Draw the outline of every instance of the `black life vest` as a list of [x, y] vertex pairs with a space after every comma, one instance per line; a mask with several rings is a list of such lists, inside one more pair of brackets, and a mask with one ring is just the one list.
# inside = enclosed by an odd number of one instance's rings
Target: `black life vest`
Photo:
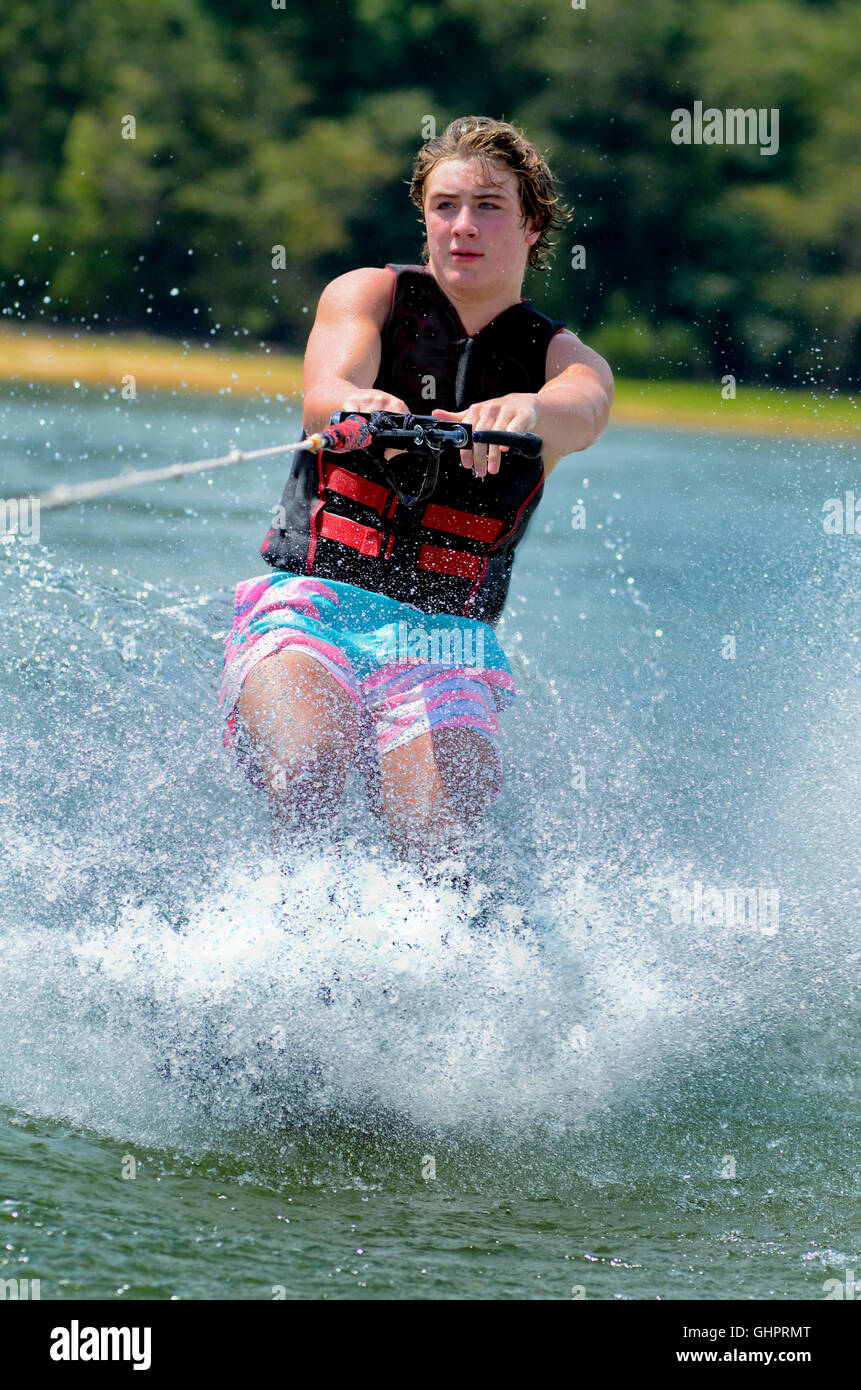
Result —
[[[273, 568], [342, 581], [410, 603], [429, 613], [451, 613], [495, 623], [502, 612], [510, 582], [513, 554], [540, 499], [544, 482], [543, 461], [508, 450], [497, 474], [479, 478], [461, 466], [458, 452], [450, 446], [442, 450], [436, 485], [420, 502], [407, 505], [397, 497], [420, 495], [428, 459], [403, 454], [386, 462], [375, 448], [343, 454], [302, 452], [295, 456], [274, 524], [260, 551]], [[527, 299], [509, 307], [476, 334], [467, 335], [451, 302], [425, 267], [389, 266], [395, 276], [392, 306], [382, 333], [381, 365], [374, 386], [401, 398], [413, 413], [429, 415], [434, 408], [459, 411], [473, 403], [514, 392], [536, 392], [544, 384], [548, 342], [563, 325], [537, 312]]]

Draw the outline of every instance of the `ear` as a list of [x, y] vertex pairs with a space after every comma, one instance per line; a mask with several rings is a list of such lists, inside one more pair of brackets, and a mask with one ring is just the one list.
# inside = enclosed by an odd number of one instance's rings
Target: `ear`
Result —
[[533, 245], [538, 239], [540, 235], [540, 231], [531, 231], [527, 234], [526, 241], [528, 245]]

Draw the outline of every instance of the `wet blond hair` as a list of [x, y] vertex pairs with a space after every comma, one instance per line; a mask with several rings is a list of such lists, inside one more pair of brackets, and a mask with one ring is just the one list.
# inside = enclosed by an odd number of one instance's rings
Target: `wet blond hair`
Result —
[[[543, 156], [520, 129], [509, 123], [487, 117], [467, 116], [451, 121], [441, 136], [429, 140], [418, 150], [410, 186], [410, 195], [415, 205], [424, 213], [424, 189], [430, 173], [442, 160], [478, 158], [492, 177], [491, 165], [495, 163], [514, 173], [518, 180], [524, 222], [540, 235], [529, 249], [528, 264], [532, 269], [547, 270], [554, 244], [549, 235], [552, 230], [562, 228], [570, 219], [571, 213], [556, 191], [552, 174]], [[422, 254], [428, 260], [429, 248], [425, 241]]]

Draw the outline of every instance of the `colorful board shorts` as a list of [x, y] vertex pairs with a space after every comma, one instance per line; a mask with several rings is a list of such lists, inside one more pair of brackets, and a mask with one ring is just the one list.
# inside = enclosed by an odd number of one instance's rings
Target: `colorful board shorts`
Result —
[[418, 608], [346, 583], [277, 571], [240, 582], [235, 592], [233, 626], [226, 643], [220, 699], [226, 721], [224, 747], [233, 749], [242, 768], [256, 787], [266, 785], [236, 710], [245, 677], [261, 660], [288, 647], [299, 648], [321, 664], [350, 697], [359, 713], [362, 734], [356, 763], [365, 776], [379, 770], [379, 757], [436, 728], [470, 727], [490, 742], [496, 756], [496, 794], [501, 786], [501, 765], [497, 746], [498, 712], [517, 697], [513, 674], [492, 629], [486, 623], [449, 615], [428, 615]]

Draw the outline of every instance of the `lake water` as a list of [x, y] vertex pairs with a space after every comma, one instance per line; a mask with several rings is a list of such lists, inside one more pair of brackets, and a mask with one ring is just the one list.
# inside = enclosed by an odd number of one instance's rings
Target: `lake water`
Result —
[[[234, 584], [265, 569], [257, 551], [283, 484], [284, 460], [245, 465], [42, 516], [39, 544], [0, 539], [3, 804], [0, 915], [0, 1277], [40, 1278], [42, 1298], [329, 1298], [762, 1299], [822, 1299], [824, 1282], [857, 1265], [861, 1246], [859, 1031], [859, 536], [824, 534], [822, 503], [861, 483], [851, 444], [611, 428], [595, 448], [558, 466], [520, 553], [501, 633], [522, 693], [503, 725], [506, 785], [476, 846], [468, 904], [395, 868], [351, 784], [342, 810], [351, 868], [298, 858], [285, 891], [292, 906], [285, 926], [263, 800], [222, 754], [217, 681]], [[249, 449], [296, 437], [295, 403], [156, 396], [128, 403], [99, 390], [50, 389], [2, 387], [0, 496], [26, 496], [59, 482], [222, 453], [232, 438]]]

